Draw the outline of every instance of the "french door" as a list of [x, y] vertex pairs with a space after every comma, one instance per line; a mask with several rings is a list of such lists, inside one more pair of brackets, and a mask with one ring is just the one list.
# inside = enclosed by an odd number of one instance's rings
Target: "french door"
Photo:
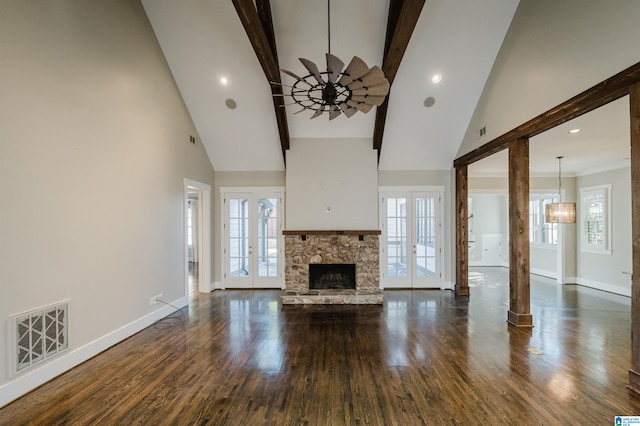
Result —
[[383, 288], [440, 288], [442, 280], [441, 269], [441, 191], [391, 191], [381, 193], [381, 228], [382, 232], [381, 253], [381, 275]]
[[282, 198], [283, 192], [223, 192], [224, 221], [224, 279], [226, 288], [282, 288], [283, 280]]

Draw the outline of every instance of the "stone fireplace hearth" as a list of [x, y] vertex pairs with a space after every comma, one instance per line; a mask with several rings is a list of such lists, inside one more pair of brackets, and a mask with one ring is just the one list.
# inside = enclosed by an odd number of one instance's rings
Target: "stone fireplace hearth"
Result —
[[[284, 231], [285, 239], [285, 283], [287, 294], [281, 297], [283, 304], [382, 304], [382, 294], [379, 287], [379, 237], [380, 231], [374, 231]], [[351, 264], [355, 265], [355, 289], [310, 289], [309, 280], [310, 264], [342, 265]]]

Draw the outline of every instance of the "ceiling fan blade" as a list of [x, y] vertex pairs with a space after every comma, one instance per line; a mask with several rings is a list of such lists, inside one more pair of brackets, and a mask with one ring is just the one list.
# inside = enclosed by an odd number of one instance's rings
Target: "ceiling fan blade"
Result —
[[325, 84], [325, 83], [320, 74], [317, 65], [313, 62], [307, 59], [303, 58], [299, 58], [300, 62], [306, 67], [310, 74], [312, 74], [316, 81], [320, 84]]
[[328, 78], [330, 83], [334, 83], [337, 81], [338, 77], [344, 66], [344, 62], [335, 56], [329, 53], [326, 54], [327, 68], [329, 74]]
[[297, 80], [302, 80], [302, 78], [296, 74], [291, 71], [284, 69], [280, 69], [280, 71], [292, 77]]
[[349, 118], [355, 114], [358, 110], [356, 108], [349, 105], [345, 102], [344, 102], [339, 105], [343, 113]]
[[340, 109], [335, 105], [332, 105], [330, 110], [329, 113], [329, 120], [332, 120], [340, 115], [341, 113]]
[[377, 85], [384, 84], [385, 78], [383, 71], [377, 66], [373, 66], [369, 72], [357, 80], [347, 85], [351, 91], [358, 89], [364, 87], [376, 86]]
[[364, 113], [367, 113], [372, 109], [373, 105], [364, 103], [362, 102], [357, 102], [353, 100], [351, 100], [347, 101], [348, 106], [349, 105]]
[[284, 69], [280, 69], [280, 71], [292, 77], [297, 80], [306, 84], [312, 87], [312, 85], [302, 78], [296, 74], [288, 70]]
[[312, 115], [310, 119], [313, 119], [319, 116], [323, 113], [325, 109], [325, 105], [323, 104], [320, 109], [316, 110], [316, 112]]
[[292, 114], [295, 115], [308, 109], [307, 107], [304, 107], [298, 111]]
[[390, 87], [389, 83], [385, 78], [385, 81], [381, 84], [373, 86], [359, 88], [359, 89], [352, 90], [352, 94], [357, 95], [383, 96], [386, 96], [389, 92]]
[[344, 86], [346, 86], [354, 80], [359, 78], [369, 72], [369, 68], [363, 60], [356, 56], [354, 56], [344, 72], [338, 83]]
[[357, 102], [361, 102], [374, 105], [379, 106], [383, 103], [386, 98], [386, 96], [379, 96], [359, 95], [352, 95], [351, 99]]

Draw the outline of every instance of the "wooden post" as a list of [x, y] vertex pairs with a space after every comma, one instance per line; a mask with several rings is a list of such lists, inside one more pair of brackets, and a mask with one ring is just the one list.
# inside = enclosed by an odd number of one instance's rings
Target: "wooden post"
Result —
[[509, 224], [510, 246], [510, 305], [508, 313], [508, 322], [514, 326], [523, 327], [532, 327], [533, 323], [530, 311], [530, 267], [529, 222], [528, 210], [529, 204], [529, 141], [527, 137], [510, 141], [508, 145], [509, 169]]
[[629, 371], [629, 388], [637, 393], [640, 393], [640, 83], [636, 83], [629, 89], [630, 119], [631, 161], [631, 192], [632, 252], [632, 367]]
[[456, 278], [455, 291], [457, 296], [469, 296], [470, 292], [468, 282], [468, 196], [467, 173], [467, 165], [461, 165], [456, 167]]

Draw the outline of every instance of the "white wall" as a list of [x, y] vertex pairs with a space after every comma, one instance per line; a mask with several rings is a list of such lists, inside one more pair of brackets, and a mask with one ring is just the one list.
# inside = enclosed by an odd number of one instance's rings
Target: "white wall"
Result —
[[502, 262], [508, 262], [508, 248], [506, 242], [508, 237], [504, 232], [504, 222], [508, 223], [507, 195], [501, 194], [470, 194], [473, 218], [470, 221], [472, 231], [475, 238], [475, 245], [469, 248], [469, 264], [472, 266], [502, 266], [492, 262], [488, 262], [487, 257], [483, 243], [483, 237], [502, 235]]
[[291, 146], [287, 154], [286, 189], [286, 229], [294, 230], [378, 230], [377, 159], [377, 151], [372, 149], [371, 138], [331, 139], [299, 138], [291, 140]]
[[[631, 295], [631, 276], [622, 272], [632, 272], [631, 202], [631, 185], [630, 168], [624, 168], [596, 174], [577, 177], [577, 189], [587, 187], [608, 184], [612, 184], [611, 195], [611, 254], [605, 254], [584, 252], [580, 247], [580, 222], [578, 218], [577, 259], [577, 283], [629, 296]], [[582, 211], [582, 206], [578, 199], [578, 216]]]
[[[640, 13], [640, 2], [631, 0], [588, 1], [583, 0], [521, 0], [458, 152], [458, 157], [484, 144], [624, 69], [640, 61], [640, 51], [637, 46], [640, 35], [638, 20]], [[486, 134], [480, 138], [479, 129], [486, 126]]]
[[[481, 222], [475, 226], [474, 232], [476, 236], [476, 249], [470, 250], [469, 257], [470, 265], [481, 265], [481, 232], [492, 233], [496, 230], [503, 235], [503, 264], [508, 265], [509, 260], [508, 251], [509, 247], [508, 210], [507, 202], [508, 198], [508, 179], [504, 177], [470, 177], [468, 183], [470, 195], [473, 199], [474, 220], [476, 209], [481, 212], [485, 209], [489, 209], [489, 213], [479, 218]], [[530, 262], [531, 272], [549, 277], [556, 278], [557, 270], [557, 250], [552, 248], [541, 248], [533, 246], [530, 249]], [[576, 265], [576, 224], [561, 224], [564, 241], [564, 275], [569, 278], [566, 283], [575, 283]], [[557, 178], [537, 177], [530, 177], [530, 194], [538, 194], [557, 193]], [[576, 201], [576, 177], [563, 177], [563, 201], [572, 202]], [[498, 202], [494, 197], [502, 197], [502, 209], [490, 207]]]
[[[149, 298], [162, 292], [165, 300], [185, 305], [183, 226], [183, 178], [213, 185], [213, 170], [201, 143], [189, 144], [189, 135], [198, 136], [175, 85], [143, 9], [139, 2], [123, 1], [95, 2], [80, 1], [50, 2], [27, 1], [3, 2], [0, 24], [2, 71], [0, 78], [0, 241], [0, 342], [0, 406], [86, 358], [124, 338], [169, 312], [160, 305], [149, 306]], [[31, 373], [12, 378], [8, 375], [8, 316], [66, 299], [71, 299], [70, 350], [62, 356]]]

